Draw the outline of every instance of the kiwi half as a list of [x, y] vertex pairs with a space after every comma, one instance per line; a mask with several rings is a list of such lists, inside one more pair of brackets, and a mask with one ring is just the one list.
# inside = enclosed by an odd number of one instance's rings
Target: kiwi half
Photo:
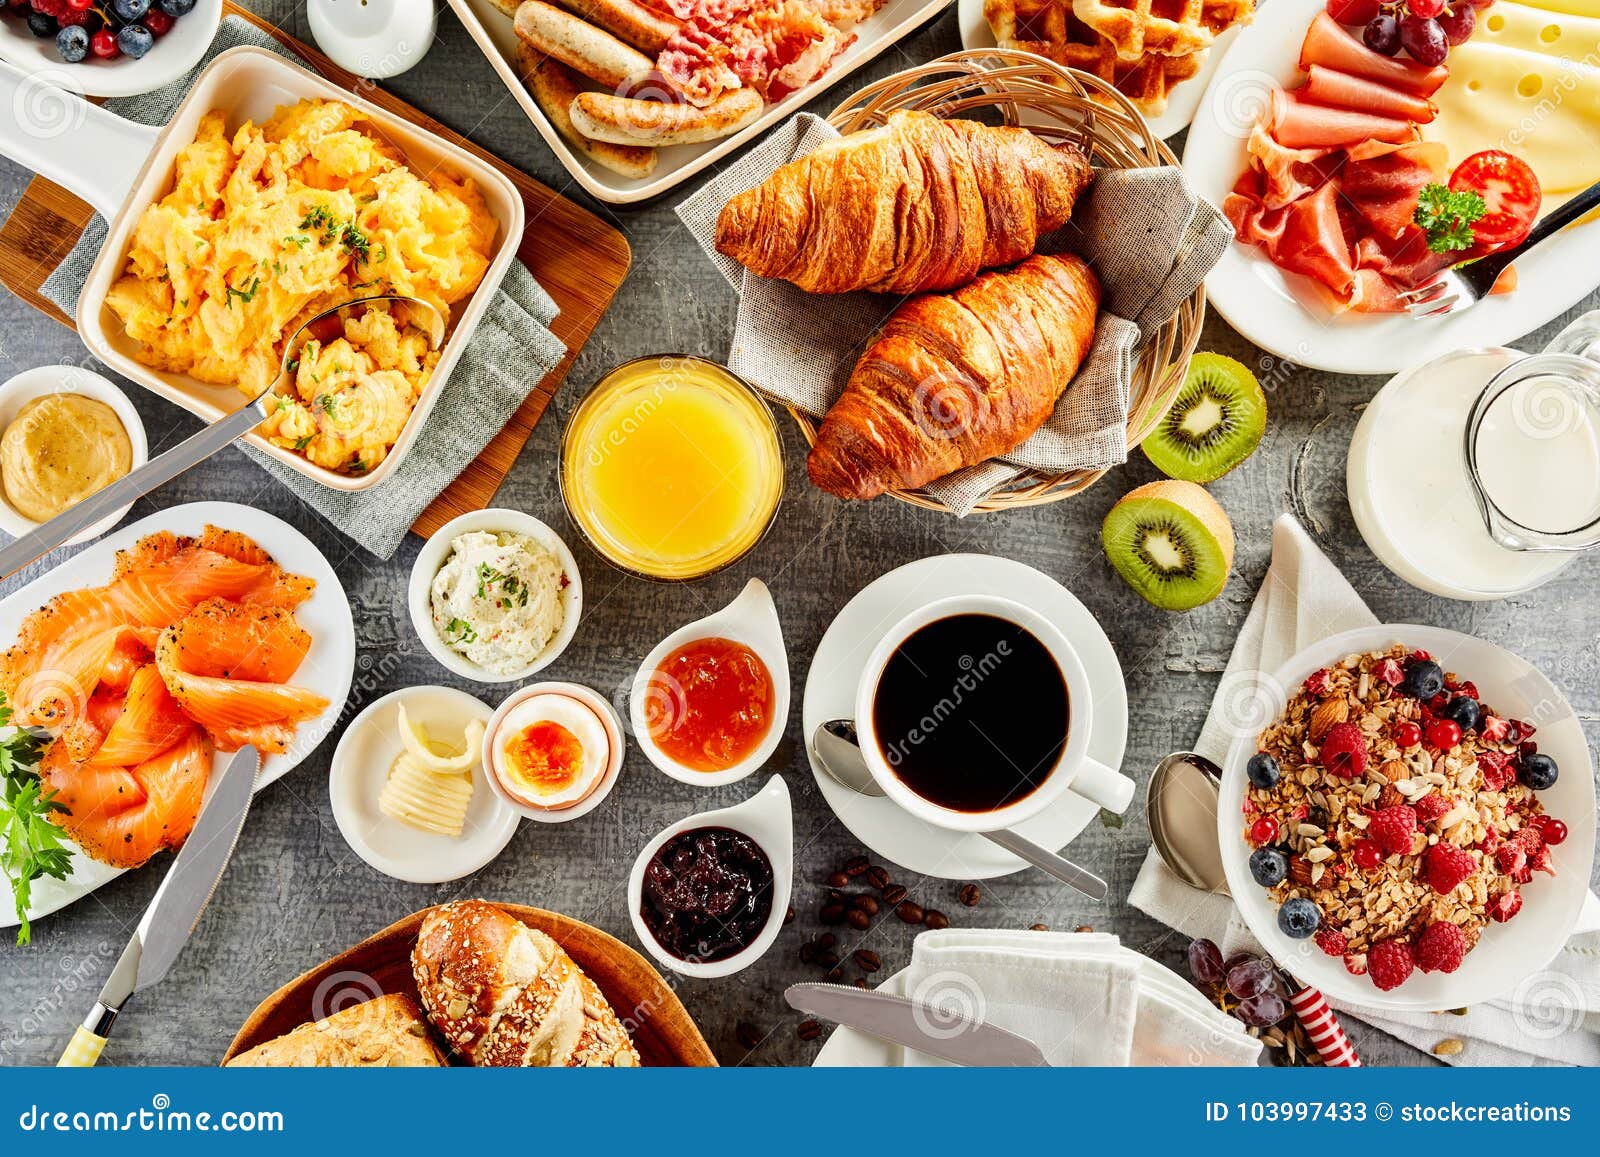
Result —
[[1204, 352], [1192, 356], [1183, 385], [1168, 412], [1141, 444], [1146, 455], [1155, 466], [1171, 478], [1195, 482], [1211, 482], [1234, 469], [1254, 452], [1264, 433], [1267, 416], [1266, 398], [1257, 380], [1248, 368], [1235, 360], [1219, 354]]
[[1120, 575], [1139, 595], [1158, 608], [1175, 611], [1188, 610], [1213, 600], [1223, 589], [1232, 566], [1235, 538], [1231, 523], [1221, 506], [1199, 485], [1186, 481], [1157, 481], [1138, 487], [1119, 500], [1108, 513], [1102, 527], [1102, 542], [1108, 558]]

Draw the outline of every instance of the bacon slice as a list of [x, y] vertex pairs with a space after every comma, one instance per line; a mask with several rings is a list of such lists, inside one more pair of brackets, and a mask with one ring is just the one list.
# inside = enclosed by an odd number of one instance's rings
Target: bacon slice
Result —
[[1436, 115], [1436, 107], [1425, 97], [1402, 91], [1373, 79], [1339, 71], [1320, 64], [1312, 64], [1308, 71], [1308, 79], [1298, 92], [1303, 99], [1312, 103], [1422, 124], [1432, 123]]
[[1279, 91], [1273, 92], [1270, 113], [1270, 133], [1278, 143], [1290, 149], [1323, 148], [1347, 148], [1372, 140], [1401, 144], [1416, 138], [1416, 127], [1409, 121], [1309, 103], [1296, 94]]
[[1422, 97], [1428, 97], [1438, 90], [1448, 76], [1448, 68], [1443, 65], [1428, 67], [1396, 57], [1385, 57], [1371, 50], [1352, 36], [1325, 11], [1320, 11], [1313, 20], [1303, 42], [1299, 63], [1300, 71], [1307, 72], [1316, 64], [1345, 73], [1374, 80]]

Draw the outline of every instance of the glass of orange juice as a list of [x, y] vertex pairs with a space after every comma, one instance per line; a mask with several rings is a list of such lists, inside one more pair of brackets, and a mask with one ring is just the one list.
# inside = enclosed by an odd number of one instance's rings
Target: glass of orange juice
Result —
[[760, 542], [775, 516], [783, 491], [783, 465], [776, 426], [768, 406], [747, 384], [719, 364], [692, 356], [660, 355], [630, 360], [607, 373], [578, 406], [564, 429], [559, 483], [568, 514], [598, 553], [623, 570], [653, 580], [680, 581], [702, 577], [733, 563]]

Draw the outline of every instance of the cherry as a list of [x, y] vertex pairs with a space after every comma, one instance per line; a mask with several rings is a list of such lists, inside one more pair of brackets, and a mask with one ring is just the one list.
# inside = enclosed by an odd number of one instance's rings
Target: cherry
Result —
[[1451, 719], [1438, 718], [1429, 722], [1425, 734], [1427, 743], [1441, 751], [1448, 751], [1460, 743], [1462, 736], [1461, 727]]
[[1252, 842], [1258, 845], [1265, 845], [1273, 843], [1277, 838], [1279, 830], [1277, 822], [1269, 816], [1264, 816], [1254, 821], [1249, 830], [1249, 835]]
[[1422, 728], [1413, 721], [1403, 721], [1395, 726], [1392, 736], [1395, 743], [1403, 749], [1415, 746], [1421, 743], [1423, 738]]
[[1365, 871], [1373, 870], [1380, 865], [1384, 857], [1382, 851], [1373, 840], [1362, 840], [1353, 847], [1353, 859], [1357, 867]]

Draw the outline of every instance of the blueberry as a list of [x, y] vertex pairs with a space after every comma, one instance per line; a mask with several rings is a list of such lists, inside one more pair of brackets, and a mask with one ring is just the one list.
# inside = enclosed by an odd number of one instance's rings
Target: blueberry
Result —
[[184, 16], [193, 11], [196, 6], [197, 0], [159, 0], [159, 5], [162, 10], [172, 17], [177, 18]]
[[1301, 897], [1294, 897], [1285, 902], [1278, 910], [1278, 923], [1281, 930], [1290, 937], [1296, 939], [1304, 939], [1311, 936], [1321, 924], [1321, 915], [1315, 904], [1309, 900]]
[[1559, 774], [1558, 764], [1549, 756], [1541, 753], [1534, 753], [1522, 757], [1519, 763], [1519, 779], [1525, 786], [1537, 791], [1546, 790], [1556, 784]]
[[139, 59], [146, 55], [154, 45], [154, 35], [141, 24], [130, 24], [117, 33], [116, 42], [122, 53], [131, 59]]
[[1278, 761], [1272, 755], [1259, 751], [1248, 760], [1246, 767], [1247, 777], [1253, 786], [1260, 789], [1271, 789], [1279, 782], [1281, 771]]
[[1452, 698], [1446, 705], [1442, 713], [1444, 717], [1456, 722], [1464, 732], [1475, 730], [1479, 724], [1482, 712], [1480, 704], [1469, 696], [1459, 695]]
[[147, 14], [151, 6], [151, 0], [113, 0], [112, 7], [117, 17], [127, 23], [139, 21]]
[[53, 37], [57, 34], [58, 24], [54, 17], [40, 11], [32, 10], [27, 13], [26, 21], [30, 31], [34, 36], [40, 38]]
[[1411, 697], [1426, 701], [1438, 694], [1444, 689], [1444, 673], [1439, 664], [1430, 660], [1415, 660], [1410, 664], [1400, 685], [1403, 692]]
[[88, 55], [90, 38], [88, 32], [83, 26], [70, 25], [59, 30], [56, 40], [57, 51], [63, 61], [70, 63], [82, 62]]
[[1269, 888], [1277, 885], [1286, 877], [1288, 869], [1288, 860], [1282, 851], [1272, 847], [1262, 847], [1251, 854], [1249, 865], [1252, 876], [1259, 885]]

